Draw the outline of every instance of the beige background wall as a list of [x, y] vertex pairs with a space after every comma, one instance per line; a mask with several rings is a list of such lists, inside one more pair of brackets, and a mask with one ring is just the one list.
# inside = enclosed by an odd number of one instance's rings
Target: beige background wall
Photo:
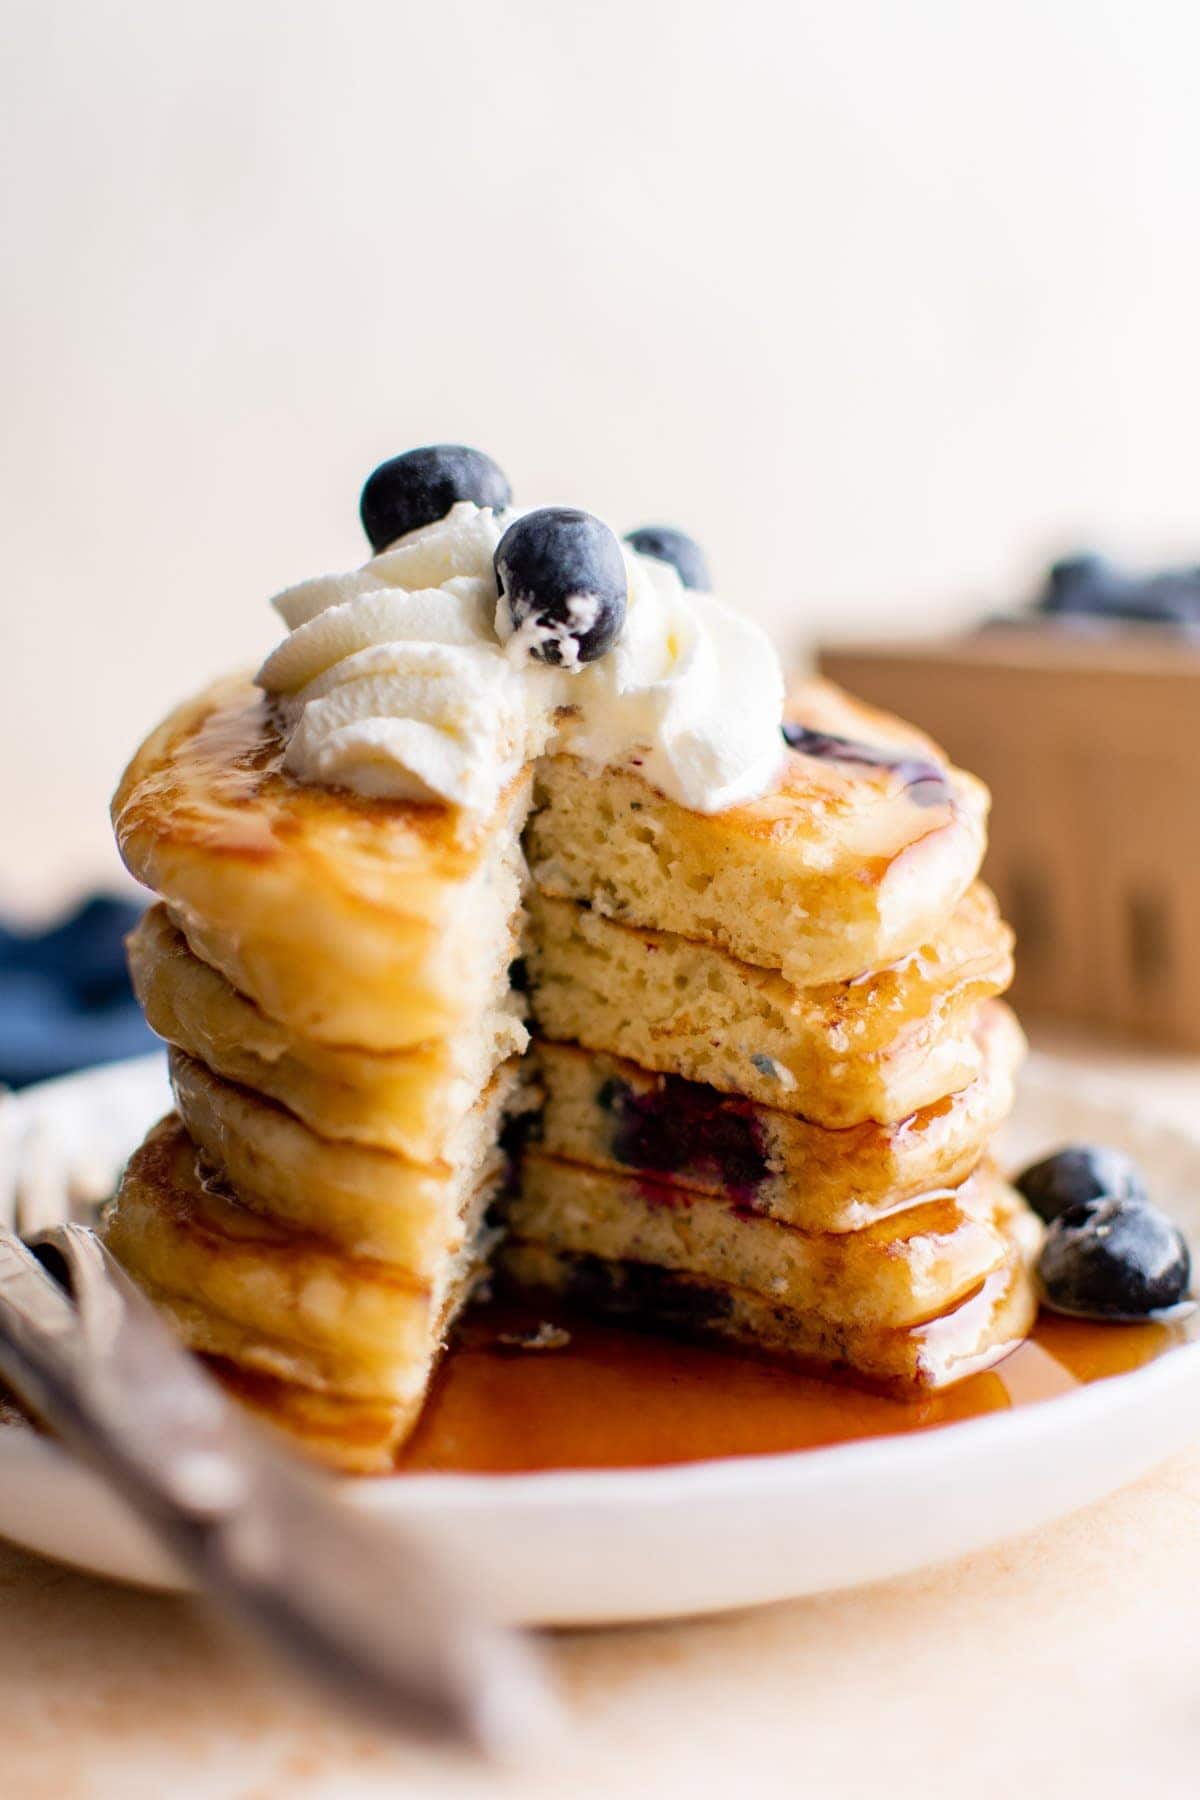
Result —
[[628, 525], [655, 516], [685, 524], [708, 544], [724, 590], [758, 612], [790, 651], [818, 631], [938, 624], [1023, 585], [1046, 550], [1084, 538], [1134, 550], [1200, 550], [1197, 12], [1177, 1], [828, 0], [825, 4], [411, 0], [204, 0], [12, 0], [4, 7], [0, 163], [5, 272], [0, 294], [5, 605], [0, 623], [0, 754], [5, 772], [0, 899], [38, 905], [75, 880], [112, 873], [103, 805], [125, 752], [172, 698], [272, 641], [267, 594], [306, 573], [358, 560], [357, 492], [374, 461], [410, 443], [461, 436], [496, 454], [522, 496], [577, 501]]

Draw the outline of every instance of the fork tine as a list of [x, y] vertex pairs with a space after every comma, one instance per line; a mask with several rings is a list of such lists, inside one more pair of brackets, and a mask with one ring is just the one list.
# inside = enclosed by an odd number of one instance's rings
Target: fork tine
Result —
[[25, 1131], [19, 1145], [14, 1188], [14, 1224], [19, 1235], [26, 1238], [41, 1230], [65, 1221], [69, 1217], [68, 1171], [54, 1134], [47, 1121], [35, 1119]]
[[15, 1201], [19, 1143], [21, 1135], [18, 1124], [18, 1113], [13, 1092], [3, 1087], [0, 1091], [0, 1225], [15, 1229]]
[[71, 1161], [66, 1172], [68, 1221], [90, 1227], [96, 1225], [101, 1207], [112, 1196], [116, 1183], [117, 1171], [112, 1165], [112, 1161], [98, 1155], [90, 1159], [76, 1158]]

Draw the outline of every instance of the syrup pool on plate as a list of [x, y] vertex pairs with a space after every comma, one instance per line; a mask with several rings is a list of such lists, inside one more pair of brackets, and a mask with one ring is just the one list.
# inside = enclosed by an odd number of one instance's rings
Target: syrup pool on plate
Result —
[[[1057, 1398], [1087, 1384], [1127, 1373], [1200, 1336], [1200, 1311], [1170, 1323], [1097, 1324], [1042, 1311], [1031, 1336], [1001, 1363], [944, 1391], [898, 1399], [742, 1352], [587, 1320], [560, 1309], [495, 1303], [473, 1308], [460, 1323], [432, 1385], [419, 1424], [397, 1457], [397, 1473], [519, 1474], [579, 1469], [656, 1467], [719, 1458], [779, 1454], [924, 1431]], [[366, 1403], [308, 1404], [299, 1409], [309, 1427], [319, 1422], [318, 1438], [368, 1445], [391, 1436], [391, 1410]], [[271, 1378], [210, 1361], [225, 1385], [266, 1417], [295, 1413], [297, 1392]], [[21, 1416], [0, 1391], [0, 1426], [20, 1423]], [[541, 1338], [546, 1347], [522, 1347]]]
[[[1088, 1383], [1138, 1368], [1195, 1335], [1194, 1319], [1173, 1324], [1099, 1325], [1042, 1312], [1032, 1336], [1000, 1364], [939, 1394], [898, 1400], [747, 1355], [526, 1307], [488, 1305], [467, 1314], [434, 1381], [420, 1423], [397, 1460], [400, 1472], [527, 1473], [575, 1468], [650, 1467], [720, 1457], [783, 1453], [930, 1429], [1050, 1399]], [[544, 1320], [563, 1329], [569, 1340], [557, 1348], [519, 1348]]]

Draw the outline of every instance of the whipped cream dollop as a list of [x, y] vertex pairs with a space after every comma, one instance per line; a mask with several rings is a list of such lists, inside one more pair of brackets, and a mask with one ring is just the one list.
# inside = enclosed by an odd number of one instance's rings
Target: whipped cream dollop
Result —
[[531, 658], [522, 632], [505, 637], [492, 559], [500, 538], [519, 513], [498, 513], [463, 500], [441, 520], [403, 537], [355, 571], [313, 579], [285, 591], [272, 602], [290, 630], [255, 679], [280, 702], [287, 734], [285, 765], [298, 779], [380, 797], [452, 803], [468, 813], [487, 813], [523, 764], [543, 753], [569, 753], [599, 767], [629, 767], [672, 799], [698, 812], [713, 813], [758, 795], [773, 783], [782, 759], [783, 677], [777, 656], [762, 630], [714, 596], [684, 588], [674, 568], [622, 546], [628, 579], [626, 619], [620, 637], [607, 654], [581, 667], [555, 667]]

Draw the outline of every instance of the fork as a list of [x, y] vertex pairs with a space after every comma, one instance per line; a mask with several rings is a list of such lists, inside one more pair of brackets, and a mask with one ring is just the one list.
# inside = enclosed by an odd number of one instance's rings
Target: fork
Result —
[[4, 1096], [0, 1115], [0, 1371], [27, 1407], [109, 1483], [207, 1597], [361, 1714], [444, 1742], [508, 1757], [553, 1728], [558, 1716], [540, 1660], [528, 1642], [485, 1621], [421, 1547], [405, 1534], [353, 1508], [241, 1418], [216, 1381], [187, 1353], [110, 1255], [93, 1228], [116, 1173], [117, 1157], [65, 1158], [49, 1123], [35, 1118], [21, 1129], [18, 1103]]

